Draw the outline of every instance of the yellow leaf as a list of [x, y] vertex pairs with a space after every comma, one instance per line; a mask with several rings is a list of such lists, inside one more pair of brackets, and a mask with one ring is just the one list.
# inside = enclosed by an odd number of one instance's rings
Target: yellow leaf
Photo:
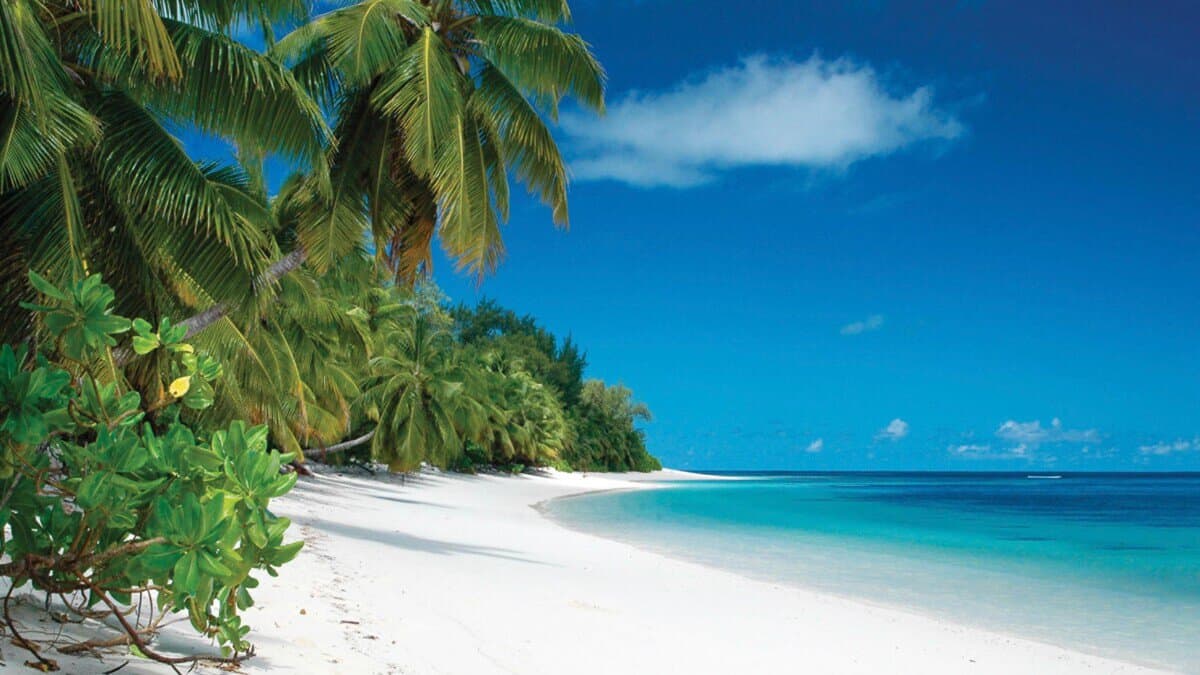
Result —
[[184, 376], [174, 380], [169, 386], [168, 390], [170, 395], [174, 398], [178, 398], [181, 397], [187, 393], [190, 387], [190, 376]]
[[185, 343], [181, 343], [176, 346], [176, 348], [179, 352], [188, 353], [193, 353], [194, 349], [191, 344]]

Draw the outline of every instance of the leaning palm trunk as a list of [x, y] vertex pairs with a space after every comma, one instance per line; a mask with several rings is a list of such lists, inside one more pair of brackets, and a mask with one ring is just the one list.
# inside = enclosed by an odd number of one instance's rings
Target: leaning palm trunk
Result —
[[306, 448], [302, 451], [304, 456], [311, 459], [324, 459], [328, 454], [333, 453], [342, 452], [369, 443], [374, 437], [376, 433], [376, 428], [361, 436], [350, 440], [325, 447]]
[[[255, 280], [254, 287], [256, 296], [271, 287], [285, 275], [301, 266], [307, 258], [307, 252], [302, 246], [268, 266]], [[216, 304], [209, 308], [182, 321], [181, 325], [187, 326], [187, 331], [184, 339], [188, 339], [204, 330], [217, 321], [225, 317], [235, 308], [228, 303], [221, 302]]]

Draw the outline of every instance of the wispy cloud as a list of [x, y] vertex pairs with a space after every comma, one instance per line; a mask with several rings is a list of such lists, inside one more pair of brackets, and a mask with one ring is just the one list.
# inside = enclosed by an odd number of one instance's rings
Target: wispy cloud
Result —
[[841, 334], [847, 336], [856, 335], [877, 330], [884, 325], [885, 319], [884, 315], [872, 315], [863, 320], [853, 322], [844, 326], [840, 330]]
[[818, 438], [806, 447], [805, 451], [809, 453], [817, 453], [821, 452], [824, 448], [824, 443], [823, 438]]
[[876, 440], [887, 440], [894, 441], [899, 440], [905, 437], [909, 434], [909, 423], [899, 418], [892, 420], [889, 424], [874, 435]]
[[610, 179], [644, 187], [665, 186], [684, 188], [709, 182], [726, 170], [754, 166], [784, 166], [840, 170], [862, 159], [886, 155], [923, 141], [950, 141], [964, 134], [964, 125], [951, 113], [937, 107], [930, 86], [901, 91], [890, 86], [871, 66], [846, 59], [826, 60], [816, 55], [803, 62], [757, 56], [746, 58], [735, 65], [701, 74], [662, 92], [634, 92], [611, 105], [604, 119], [568, 114], [561, 119], [572, 156], [571, 164], [575, 177], [582, 180]]
[[1042, 444], [1061, 443], [1096, 443], [1101, 441], [1102, 437], [1099, 431], [1095, 429], [1066, 429], [1058, 418], [1054, 418], [1048, 426], [1043, 426], [1040, 421], [1020, 422], [1009, 420], [1000, 425], [995, 434], [998, 438], [1035, 447]]
[[1010, 448], [993, 450], [991, 444], [962, 444], [948, 446], [947, 452], [958, 457], [969, 459], [1029, 459], [1031, 455], [1029, 447], [1023, 443]]
[[1183, 439], [1167, 442], [1159, 442], [1152, 444], [1139, 446], [1138, 451], [1143, 455], [1167, 455], [1195, 450], [1200, 451], [1200, 437], [1191, 440]]

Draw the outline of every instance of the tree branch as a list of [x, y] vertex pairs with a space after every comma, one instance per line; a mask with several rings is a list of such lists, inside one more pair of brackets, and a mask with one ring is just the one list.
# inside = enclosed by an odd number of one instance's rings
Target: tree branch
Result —
[[7, 576], [11, 577], [44, 569], [59, 569], [65, 564], [75, 569], [85, 569], [94, 567], [115, 557], [139, 552], [155, 544], [163, 543], [167, 540], [162, 537], [155, 537], [150, 539], [129, 542], [94, 555], [76, 559], [72, 556], [45, 556], [33, 554], [29, 554], [22, 558], [0, 565], [0, 576]]
[[[235, 654], [229, 658], [215, 655], [200, 655], [180, 657], [172, 657], [159, 653], [148, 646], [136, 627], [132, 626], [120, 612], [115, 602], [105, 593], [87, 580], [83, 580], [96, 596], [113, 611], [116, 618], [130, 638], [130, 642], [134, 645], [148, 658], [173, 667], [177, 664], [195, 663], [205, 661], [221, 664], [239, 664], [243, 659]], [[244, 656], [248, 657], [253, 655], [253, 649]]]

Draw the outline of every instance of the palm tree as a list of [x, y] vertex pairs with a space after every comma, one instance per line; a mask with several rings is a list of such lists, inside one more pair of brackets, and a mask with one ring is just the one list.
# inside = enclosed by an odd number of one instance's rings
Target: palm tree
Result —
[[[221, 391], [216, 404], [205, 413], [218, 425], [238, 418], [269, 425], [273, 442], [284, 451], [295, 452], [308, 445], [325, 447], [344, 437], [352, 428], [352, 405], [361, 394], [358, 383], [366, 374], [366, 366], [374, 347], [364, 311], [354, 305], [354, 298], [333, 287], [334, 278], [317, 279], [309, 270], [302, 268], [280, 278], [271, 310], [245, 328], [243, 335], [249, 348], [222, 351], [221, 360], [228, 374], [217, 383]], [[363, 267], [348, 260], [336, 273], [361, 272]], [[365, 289], [372, 277], [359, 279]]]
[[562, 404], [554, 390], [539, 382], [526, 370], [521, 360], [507, 358], [501, 351], [491, 351], [478, 356], [478, 367], [483, 383], [478, 388], [487, 393], [483, 398], [490, 403], [482, 410], [486, 415], [486, 421], [471, 438], [487, 452], [494, 463], [517, 463], [534, 466], [545, 465], [557, 460], [569, 441], [570, 432]]
[[571, 18], [565, 0], [365, 0], [314, 19], [277, 43], [271, 52], [286, 61], [313, 97], [334, 114], [337, 145], [329, 149], [331, 192], [324, 194], [320, 181], [297, 179], [287, 189], [302, 253], [317, 270], [327, 270], [371, 233], [377, 256], [389, 266], [398, 281], [409, 284], [429, 269], [434, 234], [458, 267], [480, 276], [494, 269], [505, 251], [499, 228], [509, 217], [510, 172], [551, 208], [555, 224], [567, 226], [567, 170], [543, 116], [555, 117], [561, 99], [568, 94], [590, 109], [603, 111], [604, 74], [585, 41], [559, 27]]
[[471, 399], [472, 392], [465, 386], [471, 374], [454, 358], [452, 338], [446, 329], [427, 313], [408, 306], [396, 319], [393, 328], [386, 334], [387, 352], [371, 359], [371, 376], [366, 383], [362, 400], [367, 416], [378, 422], [370, 444], [373, 457], [388, 464], [391, 471], [410, 471], [426, 460], [442, 466], [448, 465], [463, 449], [464, 426], [471, 427], [483, 421], [471, 418], [471, 411], [480, 410], [481, 403]]
[[[185, 316], [218, 303], [247, 304], [255, 284], [280, 254], [271, 237], [271, 216], [256, 177], [255, 159], [270, 151], [319, 166], [329, 133], [320, 110], [285, 67], [229, 37], [235, 25], [304, 19], [306, 6], [297, 0], [237, 0], [225, 3], [191, 0], [152, 3], [145, 0], [6, 0], [0, 4], [0, 231], [7, 253], [0, 257], [0, 310], [9, 310], [28, 293], [23, 271], [31, 268], [59, 284], [97, 272], [118, 292], [117, 312], [137, 316]], [[232, 141], [247, 160], [243, 167], [196, 164], [169, 130], [179, 127], [196, 129]], [[5, 321], [3, 339], [15, 339], [29, 327]], [[226, 326], [225, 341], [235, 341], [234, 327]]]

